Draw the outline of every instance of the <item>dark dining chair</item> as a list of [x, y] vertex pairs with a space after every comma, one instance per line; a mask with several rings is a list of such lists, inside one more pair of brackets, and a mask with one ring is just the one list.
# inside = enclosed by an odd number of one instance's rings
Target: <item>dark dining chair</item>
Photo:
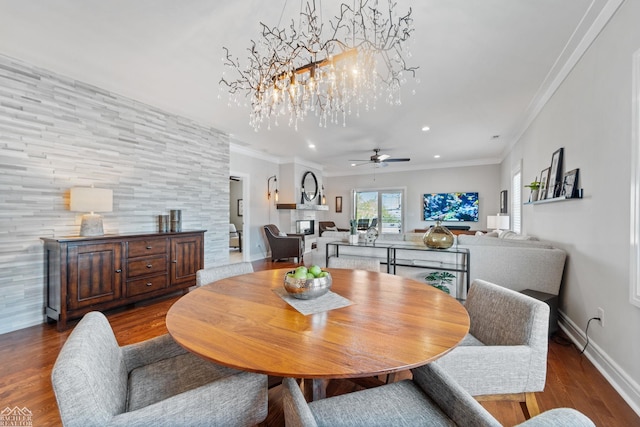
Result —
[[264, 226], [265, 233], [271, 250], [271, 258], [272, 262], [280, 259], [297, 258], [296, 262], [302, 262], [304, 251], [304, 235], [300, 234], [290, 233], [288, 234], [280, 231], [276, 225], [272, 224], [269, 224]]

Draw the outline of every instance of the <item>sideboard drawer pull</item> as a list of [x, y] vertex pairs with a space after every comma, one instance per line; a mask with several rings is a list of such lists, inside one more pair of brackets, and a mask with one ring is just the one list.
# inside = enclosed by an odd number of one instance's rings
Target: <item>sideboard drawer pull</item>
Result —
[[146, 282], [146, 286], [149, 287], [153, 285], [153, 283], [152, 282], [148, 282], [147, 284]]
[[152, 246], [146, 246], [147, 251], [148, 250], [151, 250], [152, 248]]
[[153, 267], [152, 264], [147, 264], [146, 267], [148, 268], [152, 268]]
[[123, 271], [120, 269], [116, 269], [115, 271], [116, 273], [120, 273]]

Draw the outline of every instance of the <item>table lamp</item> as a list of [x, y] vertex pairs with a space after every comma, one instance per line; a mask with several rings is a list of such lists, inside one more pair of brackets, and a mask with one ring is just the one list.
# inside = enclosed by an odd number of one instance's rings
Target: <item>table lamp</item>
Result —
[[70, 210], [78, 212], [91, 212], [82, 216], [80, 232], [80, 236], [104, 236], [102, 217], [94, 212], [112, 212], [112, 206], [113, 192], [109, 189], [102, 189], [91, 187], [76, 187], [71, 189], [70, 194]]
[[487, 217], [487, 229], [494, 230], [498, 232], [509, 229], [509, 215], [494, 215]]

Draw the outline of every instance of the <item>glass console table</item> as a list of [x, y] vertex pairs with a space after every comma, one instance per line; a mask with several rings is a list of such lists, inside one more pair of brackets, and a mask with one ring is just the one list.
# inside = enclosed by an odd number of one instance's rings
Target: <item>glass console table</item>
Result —
[[[365, 248], [374, 250], [376, 252], [380, 252], [380, 256], [375, 258], [386, 258], [387, 273], [391, 273], [391, 264], [390, 259], [391, 255], [390, 248], [393, 246], [389, 244], [369, 244], [361, 243], [353, 244], [346, 242], [337, 241], [326, 243], [326, 254], [325, 265], [328, 265], [330, 256], [334, 256], [339, 257], [341, 247], [346, 248], [346, 247], [353, 248]], [[334, 252], [330, 252], [330, 246], [335, 248]], [[358, 253], [350, 253], [346, 255], [353, 255], [358, 256]]]
[[[415, 267], [444, 271], [464, 273], [465, 277], [466, 287], [465, 296], [468, 291], [470, 286], [470, 254], [469, 249], [454, 246], [448, 249], [435, 249], [424, 246], [410, 245], [403, 245], [393, 245], [389, 247], [389, 260], [392, 268], [390, 272], [396, 274], [396, 266]], [[430, 252], [451, 255], [453, 260], [449, 261], [422, 259], [415, 259], [409, 256], [398, 259], [398, 252], [402, 253], [402, 251], [409, 251]]]
[[[397, 267], [410, 267], [453, 272], [464, 273], [465, 277], [466, 290], [465, 295], [468, 291], [470, 286], [470, 253], [468, 248], [459, 248], [455, 246], [448, 249], [435, 249], [419, 245], [393, 244], [367, 244], [361, 243], [355, 244], [351, 244], [347, 242], [336, 241], [326, 243], [326, 262], [328, 266], [329, 256], [340, 257], [340, 248], [356, 248], [369, 249], [378, 254], [378, 256], [369, 254], [361, 255], [354, 251], [348, 251], [348, 255], [374, 257], [382, 259], [386, 258], [387, 273], [396, 274]], [[415, 257], [411, 256], [411, 252], [420, 252], [424, 253], [429, 252], [440, 254], [445, 256], [432, 257], [435, 259], [428, 259], [428, 257]], [[451, 255], [451, 260], [444, 261], [442, 258]], [[329, 250], [332, 246], [334, 250]]]

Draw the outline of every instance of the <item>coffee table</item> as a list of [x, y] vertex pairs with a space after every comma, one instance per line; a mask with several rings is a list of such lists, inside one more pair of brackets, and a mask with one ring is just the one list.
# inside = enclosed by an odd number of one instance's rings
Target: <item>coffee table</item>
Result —
[[342, 269], [327, 269], [334, 279], [331, 291], [349, 300], [352, 305], [305, 316], [297, 311], [275, 292], [282, 288], [284, 275], [290, 269], [275, 269], [256, 272], [224, 279], [199, 288], [179, 299], [167, 313], [166, 322], [169, 333], [182, 346], [195, 354], [222, 365], [242, 370], [270, 375], [314, 380], [309, 399], [323, 398], [322, 380], [336, 378], [361, 378], [397, 372], [429, 363], [453, 349], [469, 331], [469, 318], [465, 309], [456, 299], [435, 288], [408, 278], [382, 273]]

